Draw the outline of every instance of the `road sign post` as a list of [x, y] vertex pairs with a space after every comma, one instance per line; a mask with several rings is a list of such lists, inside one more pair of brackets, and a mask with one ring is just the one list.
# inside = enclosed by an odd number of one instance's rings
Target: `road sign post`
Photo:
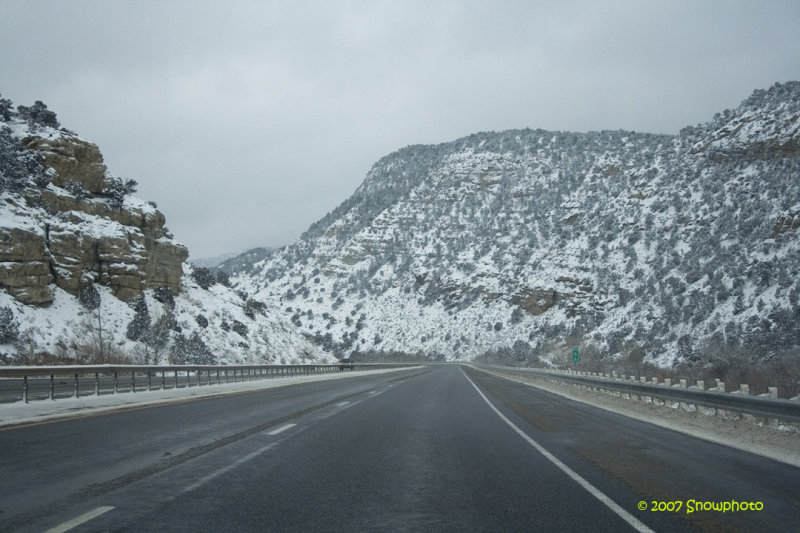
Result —
[[575, 363], [579, 363], [580, 360], [579, 355], [579, 350], [576, 346], [573, 350], [573, 362]]

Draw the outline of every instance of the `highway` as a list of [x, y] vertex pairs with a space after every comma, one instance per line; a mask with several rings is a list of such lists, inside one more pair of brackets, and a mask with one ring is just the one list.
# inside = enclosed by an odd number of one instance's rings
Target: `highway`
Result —
[[[300, 384], [234, 395], [0, 429], [0, 531], [593, 531], [786, 531], [794, 529], [800, 516], [800, 469], [618, 415], [462, 366], [436, 364], [428, 367]], [[718, 511], [695, 510], [698, 504], [732, 502], [760, 505], [760, 510]], [[660, 503], [680, 510], [656, 511]]]

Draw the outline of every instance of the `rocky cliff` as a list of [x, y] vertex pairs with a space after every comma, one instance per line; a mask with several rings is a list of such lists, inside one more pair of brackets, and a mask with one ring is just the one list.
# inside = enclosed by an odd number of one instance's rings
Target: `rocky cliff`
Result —
[[125, 198], [121, 205], [113, 205], [106, 193], [106, 169], [98, 147], [66, 132], [46, 130], [37, 135], [27, 135], [20, 140], [25, 149], [41, 153], [49, 182], [45, 187], [24, 187], [16, 198], [6, 197], [7, 215], [0, 223], [0, 285], [24, 304], [48, 305], [53, 301], [52, 283], [76, 296], [85, 288], [94, 283], [106, 284], [119, 299], [126, 301], [142, 294], [142, 289], [166, 286], [177, 294], [182, 273], [182, 265], [188, 256], [186, 248], [167, 237], [163, 214], [151, 205], [131, 198]]
[[232, 291], [225, 278], [207, 277], [208, 272], [187, 264], [188, 250], [173, 239], [165, 226], [165, 217], [153, 204], [134, 197], [135, 181], [117, 178], [108, 171], [97, 146], [58, 126], [54, 114], [40, 102], [14, 112], [8, 100], [0, 98], [0, 364], [70, 361], [103, 363], [108, 361], [199, 363], [292, 361], [316, 359], [316, 352], [287, 321], [271, 315], [270, 307]]

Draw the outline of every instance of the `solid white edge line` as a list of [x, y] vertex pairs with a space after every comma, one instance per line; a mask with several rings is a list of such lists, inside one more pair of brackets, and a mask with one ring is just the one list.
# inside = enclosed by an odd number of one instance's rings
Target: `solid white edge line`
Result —
[[292, 423], [290, 423], [275, 429], [267, 433], [267, 435], [273, 436], [281, 433], [291, 428], [296, 426], [296, 424]]
[[108, 506], [102, 506], [94, 509], [69, 521], [63, 523], [53, 528], [47, 530], [45, 533], [63, 533], [95, 518], [115, 508], [114, 507]]
[[655, 532], [624, 509], [581, 476], [553, 455], [523, 431], [495, 407], [477, 386], [461, 368], [462, 373], [467, 380], [475, 389], [481, 397], [498, 416], [502, 420], [546, 458], [592, 495], [635, 529], [641, 533], [655, 533]]

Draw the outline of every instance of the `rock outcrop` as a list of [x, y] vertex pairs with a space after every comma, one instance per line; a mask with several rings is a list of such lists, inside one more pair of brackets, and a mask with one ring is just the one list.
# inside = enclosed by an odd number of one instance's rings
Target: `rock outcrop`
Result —
[[57, 187], [64, 187], [70, 180], [82, 183], [90, 193], [96, 194], [101, 192], [104, 186], [104, 178], [106, 170], [102, 155], [96, 145], [74, 136], [62, 135], [53, 139], [32, 136], [24, 138], [22, 142], [24, 147], [41, 152], [45, 159], [45, 164], [56, 171], [51, 180]]
[[[64, 134], [49, 138], [29, 137], [23, 138], [23, 145], [29, 149], [40, 151], [44, 157], [44, 164], [52, 169], [49, 174], [52, 185], [45, 189], [30, 187], [23, 190], [20, 197], [5, 199], [12, 218], [0, 221], [0, 286], [22, 303], [36, 305], [46, 305], [53, 301], [53, 285], [75, 295], [93, 282], [109, 286], [120, 300], [127, 301], [141, 294], [143, 289], [164, 286], [177, 293], [183, 271], [182, 265], [188, 256], [188, 250], [168, 237], [163, 214], [150, 204], [129, 198], [118, 208], [104, 196], [106, 169], [98, 147], [72, 135]], [[85, 197], [77, 197], [64, 189], [70, 181], [80, 183], [87, 193]]]

